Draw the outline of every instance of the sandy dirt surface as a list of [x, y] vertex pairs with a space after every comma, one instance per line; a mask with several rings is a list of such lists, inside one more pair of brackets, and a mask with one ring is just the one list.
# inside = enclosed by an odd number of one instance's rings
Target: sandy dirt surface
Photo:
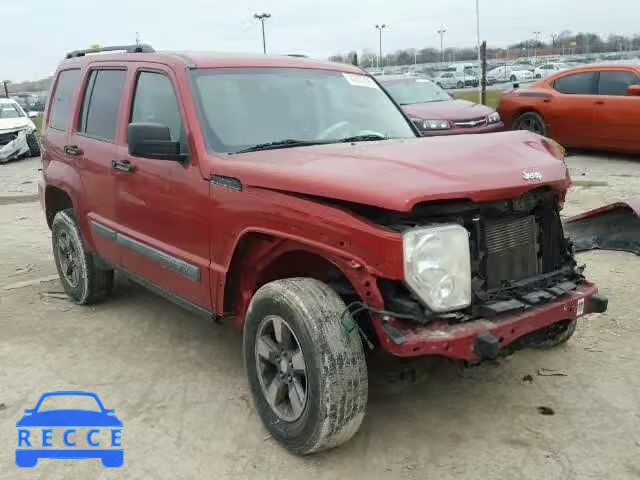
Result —
[[[33, 195], [38, 176], [36, 159], [0, 166], [0, 479], [117, 478], [167, 480], [195, 478], [326, 479], [367, 478], [462, 480], [491, 479], [640, 479], [640, 361], [637, 312], [640, 308], [639, 258], [627, 253], [593, 252], [579, 255], [591, 278], [610, 299], [610, 312], [588, 316], [579, 326], [576, 336], [566, 345], [551, 352], [523, 351], [501, 361], [465, 370], [461, 364], [436, 360], [418, 364], [416, 381], [395, 382], [398, 365], [390, 361], [371, 369], [369, 409], [361, 430], [350, 443], [336, 450], [304, 458], [289, 454], [268, 436], [253, 408], [241, 361], [241, 335], [230, 327], [201, 320], [142, 289], [120, 279], [113, 299], [94, 307], [75, 307], [55, 295], [63, 291], [57, 280], [9, 289], [4, 287], [55, 275], [49, 233], [38, 202], [17, 203], [8, 197]], [[95, 391], [123, 422], [124, 468], [107, 470], [96, 460], [41, 460], [35, 469], [18, 469], [13, 462], [18, 433], [15, 424], [27, 407], [32, 409], [42, 392], [61, 390]], [[566, 213], [572, 214], [626, 197], [640, 197], [640, 160], [594, 155], [574, 155], [568, 160], [577, 185], [569, 196]], [[546, 406], [553, 415], [541, 415], [538, 408]]]

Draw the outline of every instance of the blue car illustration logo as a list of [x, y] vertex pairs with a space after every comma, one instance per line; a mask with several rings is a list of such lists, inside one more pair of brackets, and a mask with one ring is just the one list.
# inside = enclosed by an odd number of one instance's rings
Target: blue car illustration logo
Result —
[[[16, 466], [23, 468], [35, 467], [39, 458], [72, 459], [100, 458], [104, 467], [115, 468], [122, 467], [124, 460], [124, 451], [121, 447], [121, 429], [123, 424], [114, 414], [114, 410], [105, 408], [96, 393], [77, 391], [57, 391], [43, 394], [33, 409], [25, 409], [25, 415], [15, 424], [18, 428], [18, 447], [16, 451]], [[83, 405], [88, 404], [91, 409], [48, 409], [47, 406], [60, 400]], [[56, 448], [61, 445], [67, 448]]]

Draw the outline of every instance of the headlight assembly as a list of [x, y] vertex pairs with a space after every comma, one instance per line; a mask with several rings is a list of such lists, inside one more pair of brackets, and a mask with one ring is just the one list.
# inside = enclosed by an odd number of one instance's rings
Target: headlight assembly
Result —
[[489, 124], [493, 124], [498, 123], [501, 121], [501, 118], [499, 114], [500, 113], [494, 112], [488, 116], [487, 119]]
[[429, 227], [411, 229], [403, 233], [404, 274], [406, 284], [424, 303], [428, 308], [437, 313], [443, 313], [462, 309], [468, 307], [471, 303], [471, 273], [469, 239], [468, 231], [462, 226], [455, 224], [446, 224]]

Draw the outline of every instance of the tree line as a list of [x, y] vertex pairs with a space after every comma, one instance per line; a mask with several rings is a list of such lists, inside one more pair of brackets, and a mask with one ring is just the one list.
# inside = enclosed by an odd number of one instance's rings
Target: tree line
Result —
[[[503, 48], [487, 47], [487, 59], [512, 59], [537, 55], [568, 55], [610, 53], [640, 50], [640, 35], [627, 36], [623, 35], [609, 35], [605, 38], [595, 33], [582, 33], [574, 34], [569, 31], [564, 31], [558, 34], [548, 35], [546, 41], [541, 37], [523, 40]], [[444, 62], [473, 61], [477, 59], [477, 51], [475, 47], [459, 48], [448, 47], [443, 52], [438, 48], [427, 47], [420, 49], [402, 49], [384, 54], [381, 62], [381, 66], [394, 65], [405, 65], [442, 62], [444, 52]], [[353, 50], [345, 54], [338, 54], [331, 56], [328, 60], [345, 63], [353, 63], [355, 57], [359, 60], [359, 64], [364, 67], [374, 67], [378, 65], [378, 53], [371, 49], [365, 49], [359, 54]]]

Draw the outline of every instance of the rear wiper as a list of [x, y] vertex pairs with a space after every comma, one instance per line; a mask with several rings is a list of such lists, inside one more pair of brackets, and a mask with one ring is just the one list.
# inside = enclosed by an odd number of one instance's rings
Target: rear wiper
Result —
[[387, 140], [390, 138], [383, 135], [377, 134], [363, 134], [365, 135], [360, 135], [344, 138], [336, 141], [337, 143], [342, 142], [347, 143], [351, 142], [355, 142], [376, 141]]
[[324, 144], [329, 143], [324, 141], [308, 141], [292, 139], [286, 139], [267, 143], [259, 144], [234, 152], [229, 154], [236, 154], [259, 151], [266, 150], [297, 147], [300, 146], [310, 146]]

